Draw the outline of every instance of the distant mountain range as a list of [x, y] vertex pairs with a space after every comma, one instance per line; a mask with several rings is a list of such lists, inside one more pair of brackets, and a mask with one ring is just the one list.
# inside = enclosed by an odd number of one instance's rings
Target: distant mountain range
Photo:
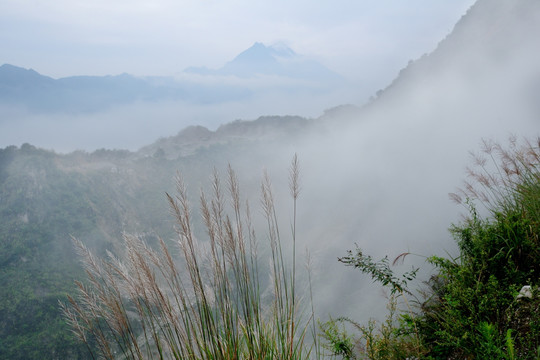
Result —
[[[113, 106], [138, 102], [152, 102], [166, 100], [175, 100], [205, 104], [247, 100], [256, 92], [271, 91], [277, 89], [284, 89], [302, 94], [312, 91], [332, 91], [345, 83], [342, 78], [319, 63], [296, 54], [292, 49], [284, 46], [275, 46], [267, 47], [260, 43], [256, 43], [216, 71], [201, 67], [190, 67], [183, 72], [188, 76], [181, 79], [170, 77], [137, 77], [127, 74], [111, 76], [75, 76], [56, 79], [40, 74], [34, 70], [22, 68], [8, 64], [0, 65], [0, 104], [14, 106], [22, 106], [33, 112], [92, 112], [105, 110]], [[189, 76], [188, 75], [213, 76], [215, 81], [204, 82]], [[218, 79], [225, 76], [241, 79], [233, 84]], [[282, 81], [267, 82], [260, 76], [279, 77]], [[257, 89], [252, 89], [253, 83], [242, 82], [242, 79], [256, 79]]]
[[42, 75], [31, 69], [25, 69], [8, 64], [3, 64], [0, 68], [0, 103], [7, 105], [21, 105], [34, 112], [53, 112], [57, 111], [76, 112], [83, 112], [96, 111], [107, 108], [113, 105], [131, 102], [139, 100], [148, 101], [174, 96], [181, 96], [182, 92], [180, 87], [168, 86], [156, 86], [146, 79], [138, 78], [128, 74], [123, 74], [115, 76], [76, 76], [57, 79]]

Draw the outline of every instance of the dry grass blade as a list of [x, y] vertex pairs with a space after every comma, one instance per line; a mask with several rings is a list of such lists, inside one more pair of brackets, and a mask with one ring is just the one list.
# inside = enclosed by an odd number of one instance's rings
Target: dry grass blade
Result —
[[491, 211], [500, 208], [504, 209], [516, 202], [516, 192], [511, 189], [521, 189], [523, 184], [530, 184], [538, 181], [537, 171], [540, 165], [540, 142], [540, 137], [533, 141], [528, 140], [518, 141], [517, 137], [510, 136], [507, 147], [492, 141], [483, 140], [481, 144], [481, 152], [489, 156], [490, 162], [484, 157], [471, 153], [473, 160], [474, 168], [467, 168], [467, 173], [470, 180], [465, 182], [462, 188], [455, 194], [450, 195], [453, 200], [462, 203], [464, 199], [477, 200], [487, 209]]
[[406, 257], [412, 253], [409, 252], [404, 252], [400, 254], [393, 260], [392, 265], [392, 266], [396, 266], [396, 265], [400, 264], [400, 265], [404, 263]]

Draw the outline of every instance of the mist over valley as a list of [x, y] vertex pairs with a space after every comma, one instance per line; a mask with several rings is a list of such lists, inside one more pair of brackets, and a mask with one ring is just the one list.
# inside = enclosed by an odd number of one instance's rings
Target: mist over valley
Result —
[[265, 170], [272, 180], [280, 230], [287, 249], [293, 214], [288, 181], [291, 160], [296, 153], [300, 164], [300, 189], [296, 217], [296, 244], [300, 289], [307, 293], [306, 251], [310, 252], [312, 289], [316, 316], [322, 318], [345, 316], [362, 322], [385, 314], [388, 295], [367, 276], [336, 261], [357, 245], [378, 260], [386, 255], [391, 259], [407, 251], [421, 256], [409, 256], [398, 271], [420, 266], [418, 283], [426, 279], [434, 267], [424, 261], [428, 255], [457, 255], [458, 249], [448, 229], [454, 223], [459, 223], [466, 209], [453, 203], [447, 195], [464, 183], [472, 152], [480, 152], [482, 138], [506, 144], [510, 136], [533, 139], [539, 135], [540, 54], [537, 43], [540, 32], [540, 3], [533, 1], [477, 0], [433, 50], [405, 64], [394, 80], [379, 90], [349, 80], [284, 45], [268, 46], [258, 42], [223, 65], [214, 68], [190, 67], [172, 77], [144, 77], [128, 75], [55, 78], [13, 65], [0, 66], [0, 231], [0, 315], [0, 357], [36, 358], [45, 353], [47, 358], [87, 358], [86, 350], [71, 338], [56, 303], [73, 291], [73, 280], [85, 278], [70, 241], [72, 235], [102, 257], [108, 250], [120, 256], [123, 252], [122, 233], [138, 234], [154, 246], [160, 237], [172, 243], [175, 227], [165, 193], [174, 194], [176, 173], [183, 175], [193, 208], [195, 236], [203, 246], [208, 240], [198, 213], [200, 189], [210, 189], [213, 169], [225, 176], [229, 163], [239, 178], [242, 201], [249, 199], [262, 256], [267, 238], [260, 208], [260, 182]]
[[92, 151], [101, 148], [118, 148], [136, 150], [160, 137], [169, 136], [190, 125], [201, 125], [213, 129], [223, 124], [237, 119], [252, 120], [262, 115], [302, 115], [308, 117], [318, 117], [324, 110], [342, 103], [356, 102], [359, 90], [366, 98], [370, 90], [348, 81], [316, 61], [299, 55], [284, 45], [266, 46], [260, 42], [255, 44], [217, 70], [202, 67], [188, 67], [174, 77], [138, 77], [127, 74], [111, 76], [74, 76], [55, 79], [31, 70], [4, 63], [0, 68], [0, 107], [5, 115], [1, 124], [0, 146], [29, 144], [64, 153], [76, 150]]

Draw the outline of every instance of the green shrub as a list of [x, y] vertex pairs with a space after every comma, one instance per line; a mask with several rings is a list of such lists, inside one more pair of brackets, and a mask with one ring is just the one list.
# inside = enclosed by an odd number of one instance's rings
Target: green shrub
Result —
[[[432, 359], [540, 359], [540, 298], [538, 290], [540, 282], [540, 138], [534, 143], [526, 140], [520, 144], [512, 137], [507, 148], [493, 142], [483, 141], [482, 155], [474, 155], [475, 168], [467, 170], [471, 180], [456, 194], [451, 194], [451, 198], [467, 207], [470, 216], [462, 223], [450, 228], [460, 251], [456, 258], [433, 256], [428, 258], [428, 262], [436, 266], [436, 270], [427, 283], [429, 289], [423, 291], [425, 297], [412, 312], [409, 303], [401, 315], [401, 321], [381, 326], [377, 333], [377, 344], [384, 343], [385, 333], [401, 334], [390, 344], [414, 344], [415, 339], [419, 342], [417, 347], [405, 346], [401, 355], [389, 354], [386, 346], [374, 351], [368, 347], [356, 354], [370, 359], [408, 357]], [[351, 252], [341, 261], [354, 266], [391, 289], [392, 294], [404, 295], [413, 294], [406, 284], [416, 273], [406, 273], [401, 277], [395, 276], [387, 257], [376, 263], [359, 249], [355, 254]], [[374, 324], [370, 323], [366, 326], [358, 326], [361, 339], [373, 339]], [[532, 289], [532, 297], [518, 297], [519, 292], [525, 284]], [[476, 202], [487, 209], [489, 216], [483, 219], [477, 214]]]
[[[438, 271], [431, 279], [431, 299], [425, 303], [419, 316], [424, 342], [430, 346], [433, 354], [439, 357], [514, 358], [528, 359], [536, 357], [536, 350], [540, 343], [540, 333], [534, 325], [539, 321], [539, 314], [533, 310], [540, 302], [538, 297], [531, 299], [516, 299], [521, 288], [526, 285], [536, 288], [540, 285], [540, 244], [538, 240], [540, 232], [540, 150], [538, 146], [526, 141], [520, 146], [515, 139], [511, 139], [508, 149], [491, 142], [483, 142], [483, 156], [475, 155], [475, 162], [478, 168], [468, 171], [472, 180], [453, 198], [468, 206], [470, 217], [464, 222], [451, 228], [460, 250], [458, 258], [452, 259], [433, 257], [428, 261], [437, 266]], [[475, 200], [486, 208], [491, 216], [481, 219], [474, 205]], [[515, 328], [516, 321], [525, 321], [521, 329]], [[491, 166], [487, 159], [491, 159]]]

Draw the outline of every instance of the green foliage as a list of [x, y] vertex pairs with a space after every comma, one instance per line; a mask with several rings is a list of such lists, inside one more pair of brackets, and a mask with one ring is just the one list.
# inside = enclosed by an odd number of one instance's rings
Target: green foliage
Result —
[[[399, 323], [388, 323], [376, 333], [375, 344], [385, 344], [388, 332], [400, 335], [401, 339], [392, 342], [413, 345], [416, 338], [420, 342], [417, 347], [403, 347], [407, 350], [399, 356], [412, 356], [429, 359], [538, 359], [540, 346], [540, 297], [538, 292], [540, 278], [540, 139], [534, 144], [526, 141], [521, 145], [512, 137], [508, 148], [489, 142], [483, 142], [483, 153], [493, 162], [491, 167], [485, 158], [475, 154], [475, 163], [480, 169], [467, 170], [473, 181], [467, 182], [459, 194], [452, 194], [452, 198], [467, 205], [470, 216], [466, 221], [450, 229], [458, 244], [459, 254], [456, 258], [430, 257], [427, 261], [436, 267], [436, 271], [427, 283], [426, 299], [419, 303], [415, 313], [408, 306]], [[357, 249], [355, 256], [350, 251], [342, 262], [354, 266], [385, 286], [389, 286], [393, 293], [411, 293], [407, 288], [408, 273], [402, 279], [395, 276], [386, 257], [377, 263]], [[393, 358], [387, 351], [387, 346], [375, 349], [368, 347], [360, 353], [370, 359]], [[362, 338], [374, 342], [374, 322], [364, 326], [357, 325]], [[478, 201], [489, 211], [490, 217], [483, 219], [478, 214], [473, 201]], [[532, 297], [517, 297], [520, 289], [527, 284], [532, 290]]]
[[[351, 335], [348, 334], [343, 324], [344, 319], [338, 319], [336, 320], [331, 318], [324, 323], [318, 323], [321, 331], [321, 337], [326, 341], [323, 345], [324, 348], [329, 351], [331, 356], [340, 356], [344, 359], [348, 360], [356, 358], [354, 350], [355, 345]], [[338, 325], [342, 322], [341, 326]]]
[[[539, 148], [527, 143], [520, 148], [512, 139], [508, 150], [491, 143], [484, 142], [484, 152], [492, 157], [496, 173], [488, 173], [486, 162], [476, 156], [476, 163], [482, 165], [482, 171], [469, 171], [479, 188], [467, 184], [464, 193], [468, 198], [478, 200], [491, 212], [491, 218], [480, 219], [472, 202], [467, 200], [470, 216], [463, 224], [451, 228], [460, 250], [459, 258], [451, 259], [433, 257], [428, 261], [437, 266], [438, 272], [430, 279], [431, 297], [423, 305], [418, 321], [424, 341], [431, 346], [431, 354], [436, 357], [514, 358], [527, 359], [536, 357], [536, 350], [540, 344], [540, 332], [537, 326], [540, 316], [537, 310], [540, 302], [537, 295], [531, 299], [517, 299], [518, 292], [525, 284], [535, 289], [540, 285], [540, 244], [538, 240], [540, 232], [540, 213], [537, 208], [540, 200]], [[501, 158], [496, 162], [495, 153]]]
[[73, 256], [69, 240], [69, 233], [82, 234], [95, 226], [93, 212], [84, 199], [84, 189], [76, 176], [68, 177], [58, 171], [51, 159], [50, 154], [26, 144], [19, 150], [13, 146], [0, 152], [0, 178], [0, 216], [2, 220], [0, 227], [0, 329], [0, 358], [13, 359], [30, 359], [64, 357], [85, 359], [84, 349], [71, 334], [58, 306], [58, 299], [66, 299], [66, 294], [74, 288], [72, 284], [74, 278], [83, 274]]
[[397, 299], [395, 296], [391, 296], [387, 305], [388, 313], [385, 320], [377, 326], [377, 324], [374, 320], [370, 320], [367, 326], [363, 326], [356, 324], [357, 329], [359, 330], [365, 343], [364, 347], [365, 351], [363, 358], [380, 360], [389, 359], [396, 359], [413, 358], [421, 355], [424, 350], [419, 343], [417, 335], [414, 321], [409, 321], [411, 318], [404, 314], [398, 314]]
[[[414, 322], [410, 322], [410, 317], [399, 313], [397, 306], [397, 298], [394, 294], [388, 301], [388, 313], [384, 321], [380, 323], [371, 318], [366, 324], [361, 324], [350, 319], [346, 318], [331, 319], [320, 325], [322, 336], [325, 341], [324, 347], [331, 351], [331, 355], [340, 356], [344, 359], [371, 359], [378, 360], [414, 358], [422, 355], [425, 350], [418, 341], [414, 326]], [[358, 332], [355, 337], [345, 330], [345, 324], [351, 325]], [[338, 323], [342, 325], [340, 329]]]
[[[407, 282], [415, 279], [418, 269], [413, 269], [410, 271], [406, 272], [400, 277], [396, 277], [393, 271], [390, 267], [388, 257], [386, 256], [378, 262], [373, 261], [373, 258], [369, 255], [365, 255], [360, 248], [357, 248], [355, 255], [349, 249], [347, 256], [339, 258], [338, 260], [348, 266], [352, 266], [359, 269], [364, 273], [369, 274], [375, 282], [379, 282], [384, 286], [390, 286], [391, 294], [409, 292], [407, 289]], [[409, 254], [404, 253], [399, 256], [403, 257]]]
[[[75, 291], [74, 280], [83, 278], [84, 273], [75, 254], [71, 241], [71, 236], [83, 237], [93, 248], [110, 249], [109, 234], [121, 233], [123, 224], [119, 196], [111, 183], [104, 184], [102, 172], [90, 172], [85, 174], [65, 165], [72, 160], [70, 156], [62, 157], [26, 144], [19, 148], [9, 147], [0, 151], [0, 258], [0, 349], [0, 359], [31, 359], [56, 358], [85, 359], [89, 357], [86, 347], [78, 342], [63, 317], [57, 301], [67, 301], [67, 294]], [[77, 158], [79, 168], [84, 163], [84, 159]]]

